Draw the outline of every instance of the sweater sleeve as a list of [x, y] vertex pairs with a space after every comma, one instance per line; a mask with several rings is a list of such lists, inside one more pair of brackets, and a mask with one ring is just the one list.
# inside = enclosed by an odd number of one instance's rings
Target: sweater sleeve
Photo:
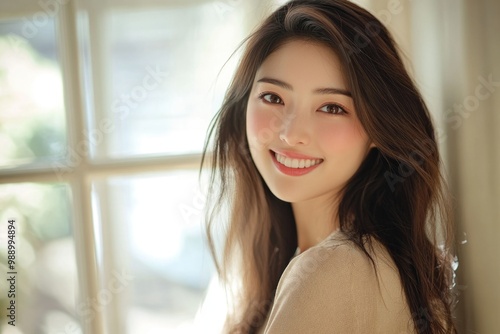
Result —
[[377, 275], [369, 258], [360, 250], [348, 244], [327, 248], [310, 249], [292, 260], [283, 274], [277, 289], [273, 306], [264, 333], [269, 334], [318, 333], [378, 333], [378, 313], [383, 301], [377, 281]]

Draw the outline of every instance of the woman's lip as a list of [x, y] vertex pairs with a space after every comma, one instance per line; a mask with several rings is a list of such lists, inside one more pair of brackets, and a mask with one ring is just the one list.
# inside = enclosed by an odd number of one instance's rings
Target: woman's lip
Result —
[[309, 156], [294, 152], [290, 151], [278, 150], [269, 150], [273, 153], [277, 153], [286, 157], [293, 159], [301, 159], [308, 160], [306, 159], [313, 160], [322, 160], [324, 159]]
[[305, 168], [294, 168], [288, 167], [280, 163], [276, 158], [275, 152], [271, 150], [269, 150], [272, 160], [276, 168], [282, 173], [286, 175], [293, 176], [300, 176], [308, 173], [312, 171], [320, 165], [324, 161], [322, 161], [315, 165]]

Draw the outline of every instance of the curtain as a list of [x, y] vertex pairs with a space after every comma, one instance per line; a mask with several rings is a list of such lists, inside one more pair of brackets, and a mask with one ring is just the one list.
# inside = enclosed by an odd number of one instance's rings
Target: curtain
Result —
[[402, 49], [407, 64], [424, 96], [434, 118], [444, 163], [444, 170], [450, 185], [453, 198], [456, 232], [456, 247], [459, 263], [455, 288], [457, 292], [456, 321], [460, 333], [500, 333], [500, 258], [500, 147], [500, 0], [358, 0], [357, 3], [367, 8], [388, 25]]

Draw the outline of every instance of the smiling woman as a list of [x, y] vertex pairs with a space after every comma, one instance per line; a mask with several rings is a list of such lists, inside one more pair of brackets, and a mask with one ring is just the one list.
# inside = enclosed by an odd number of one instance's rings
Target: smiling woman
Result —
[[[321, 44], [300, 40], [292, 40], [282, 46], [263, 62], [256, 74], [256, 81], [253, 86], [248, 100], [246, 121], [248, 142], [252, 158], [264, 180], [275, 196], [284, 201], [292, 203], [298, 232], [298, 243], [300, 248], [304, 250], [315, 244], [339, 227], [338, 219], [322, 221], [320, 217], [324, 217], [323, 210], [311, 210], [320, 203], [337, 202], [340, 190], [359, 167], [373, 145], [368, 138], [356, 115], [353, 100], [347, 88], [338, 58], [330, 48]], [[273, 125], [277, 127], [271, 136], [263, 137], [261, 134]], [[291, 178], [286, 176], [304, 176], [300, 178]], [[304, 221], [299, 220], [297, 216], [303, 216]], [[281, 79], [266, 79], [269, 77]]]
[[223, 255], [217, 266], [221, 277], [230, 284], [234, 278], [242, 288], [235, 292], [235, 308], [227, 317], [225, 331], [231, 333], [456, 333], [451, 314], [451, 285], [452, 273], [450, 264], [451, 224], [446, 186], [440, 171], [440, 160], [434, 128], [427, 107], [405, 68], [390, 34], [375, 17], [351, 2], [342, 0], [295, 0], [287, 3], [270, 15], [246, 41], [246, 47], [222, 106], [213, 121], [205, 147], [207, 153], [210, 138], [214, 136], [211, 180], [214, 205], [207, 214], [209, 238], [224, 204], [229, 206], [229, 226]]

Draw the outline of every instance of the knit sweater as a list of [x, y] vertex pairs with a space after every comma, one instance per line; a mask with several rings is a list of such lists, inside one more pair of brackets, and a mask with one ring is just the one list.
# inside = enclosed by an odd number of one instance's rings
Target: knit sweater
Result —
[[367, 255], [357, 247], [341, 231], [335, 231], [322, 242], [295, 256], [286, 268], [279, 282], [272, 307], [264, 324], [258, 334], [290, 334], [355, 333], [364, 334], [371, 333], [396, 334], [415, 333], [413, 322], [396, 267], [384, 246], [375, 240], [372, 241], [373, 249], [368, 251], [375, 261], [376, 272]]

